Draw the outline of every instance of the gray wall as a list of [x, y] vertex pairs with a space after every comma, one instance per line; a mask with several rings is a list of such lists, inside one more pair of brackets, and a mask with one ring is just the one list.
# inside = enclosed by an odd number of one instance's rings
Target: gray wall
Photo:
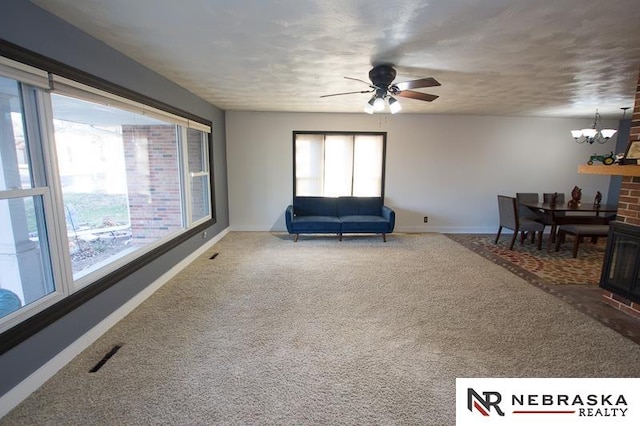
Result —
[[[630, 139], [631, 119], [620, 120], [617, 136], [617, 141], [615, 148], [611, 148], [615, 154], [621, 153], [625, 154]], [[610, 182], [608, 193], [607, 202], [609, 204], [617, 204], [623, 179], [622, 176], [612, 176]]]
[[[583, 201], [592, 202], [598, 190], [606, 197], [609, 186], [609, 176], [578, 174], [578, 165], [586, 163], [595, 152], [602, 154], [610, 152], [614, 146], [614, 140], [602, 145], [576, 144], [569, 130], [592, 125], [588, 119], [410, 114], [341, 114], [228, 111], [226, 120], [228, 145], [230, 230], [255, 231], [281, 231], [285, 229], [284, 211], [292, 198], [292, 130], [359, 131], [387, 131], [385, 203], [396, 210], [396, 232], [495, 233], [498, 223], [497, 194], [513, 195], [517, 192], [565, 192], [568, 196], [575, 184], [583, 189]], [[617, 121], [604, 120], [606, 126], [617, 126]], [[430, 217], [427, 225], [423, 221], [424, 216]]]
[[[83, 32], [25, 0], [3, 0], [0, 4], [0, 38], [168, 104], [212, 121], [213, 125], [213, 142], [212, 163], [214, 174], [216, 224], [210, 227], [207, 233], [209, 240], [229, 226], [226, 156], [225, 118], [224, 112]], [[207, 241], [197, 235], [133, 274], [0, 357], [0, 397], [7, 392], [155, 280]]]

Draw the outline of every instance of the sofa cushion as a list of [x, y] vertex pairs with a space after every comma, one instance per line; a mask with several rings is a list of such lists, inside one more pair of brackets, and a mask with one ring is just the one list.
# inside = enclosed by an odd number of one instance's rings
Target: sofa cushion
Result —
[[391, 231], [389, 222], [381, 216], [369, 215], [350, 215], [346, 216], [341, 216], [340, 219], [342, 222], [342, 233], [367, 232], [386, 233]]
[[328, 197], [314, 197], [310, 196], [308, 197], [295, 197], [293, 201], [294, 209], [294, 214], [297, 216], [330, 216], [337, 217], [337, 199]]
[[339, 218], [334, 216], [318, 216], [309, 215], [305, 216], [295, 216], [292, 221], [291, 226], [291, 231], [294, 233], [339, 233], [341, 230], [341, 222]]
[[337, 216], [343, 216], [368, 215], [380, 216], [383, 203], [382, 197], [339, 197], [337, 203], [338, 209]]

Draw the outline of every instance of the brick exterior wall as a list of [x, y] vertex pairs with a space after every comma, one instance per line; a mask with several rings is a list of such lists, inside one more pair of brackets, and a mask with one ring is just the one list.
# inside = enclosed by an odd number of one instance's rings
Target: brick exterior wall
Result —
[[124, 125], [122, 134], [124, 145], [132, 236], [134, 246], [140, 246], [153, 242], [177, 230], [182, 229], [182, 219], [180, 185], [180, 178], [175, 125]]

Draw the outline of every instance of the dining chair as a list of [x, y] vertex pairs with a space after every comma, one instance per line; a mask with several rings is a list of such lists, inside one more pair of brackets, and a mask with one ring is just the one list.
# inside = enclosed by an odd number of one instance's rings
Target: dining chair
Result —
[[[539, 201], [539, 193], [527, 193], [519, 192], [515, 194], [518, 205], [518, 213], [520, 218], [523, 218], [540, 221], [544, 219], [543, 214], [528, 207], [522, 204], [524, 203], [537, 204]], [[535, 233], [531, 233], [531, 242], [534, 243]], [[521, 239], [526, 238], [523, 234]]]
[[516, 198], [518, 201], [518, 205], [519, 213], [520, 217], [525, 217], [531, 219], [537, 220], [545, 225], [552, 225], [553, 221], [550, 215], [542, 211], [536, 211], [532, 209], [522, 205], [522, 203], [539, 203], [539, 193], [516, 193]]
[[609, 230], [609, 224], [566, 224], [558, 226], [558, 234], [556, 239], [555, 252], [559, 251], [560, 246], [565, 240], [566, 234], [573, 235], [574, 238], [572, 250], [572, 257], [576, 258], [578, 253], [579, 245], [584, 237], [591, 237], [593, 242], [597, 242], [597, 237], [607, 237]]
[[538, 214], [533, 210], [527, 207], [522, 205], [522, 203], [539, 203], [539, 193], [525, 193], [517, 192], [516, 195], [516, 199], [518, 203], [518, 208], [519, 216], [531, 219], [537, 218]]
[[560, 204], [565, 202], [565, 194], [563, 193], [558, 193], [560, 192], [556, 193], [543, 193], [543, 202], [546, 203], [550, 203], [554, 195], [555, 194], [557, 194], [557, 197], [556, 202]]
[[[565, 195], [566, 194], [557, 192], [558, 193], [543, 193], [543, 202], [546, 203], [551, 203], [552, 198], [553, 200], [554, 195], [556, 195], [556, 203], [559, 204], [564, 204], [565, 200]], [[556, 212], [555, 215], [558, 216], [564, 216], [567, 214], [564, 212]], [[552, 224], [553, 222], [552, 218], [549, 217], [548, 220], [551, 222], [547, 224]], [[553, 241], [554, 240], [555, 242], [555, 235], [551, 235]]]
[[[538, 233], [537, 248], [540, 251], [542, 243], [542, 236], [545, 226], [544, 224], [535, 220], [524, 217], [520, 217], [518, 211], [518, 204], [516, 198], [498, 194], [499, 226], [494, 244], [498, 244], [502, 229], [505, 228], [513, 230], [513, 236], [510, 243], [509, 249], [512, 250], [518, 234], [527, 232]], [[522, 244], [524, 238], [520, 240]]]

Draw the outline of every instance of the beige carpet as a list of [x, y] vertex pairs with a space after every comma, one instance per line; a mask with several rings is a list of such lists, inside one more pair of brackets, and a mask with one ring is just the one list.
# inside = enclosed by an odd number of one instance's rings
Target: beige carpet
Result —
[[[345, 236], [343, 243], [332, 237], [302, 237], [297, 244], [287, 235], [264, 233], [232, 233], [182, 272], [2, 420], [0, 424], [296, 424], [395, 424], [450, 425], [455, 423], [455, 377], [640, 377], [640, 347], [556, 298], [440, 234], [391, 234], [385, 244], [379, 236]], [[87, 372], [116, 344], [123, 347], [96, 373]], [[215, 252], [220, 254], [213, 260], [208, 259]]]

